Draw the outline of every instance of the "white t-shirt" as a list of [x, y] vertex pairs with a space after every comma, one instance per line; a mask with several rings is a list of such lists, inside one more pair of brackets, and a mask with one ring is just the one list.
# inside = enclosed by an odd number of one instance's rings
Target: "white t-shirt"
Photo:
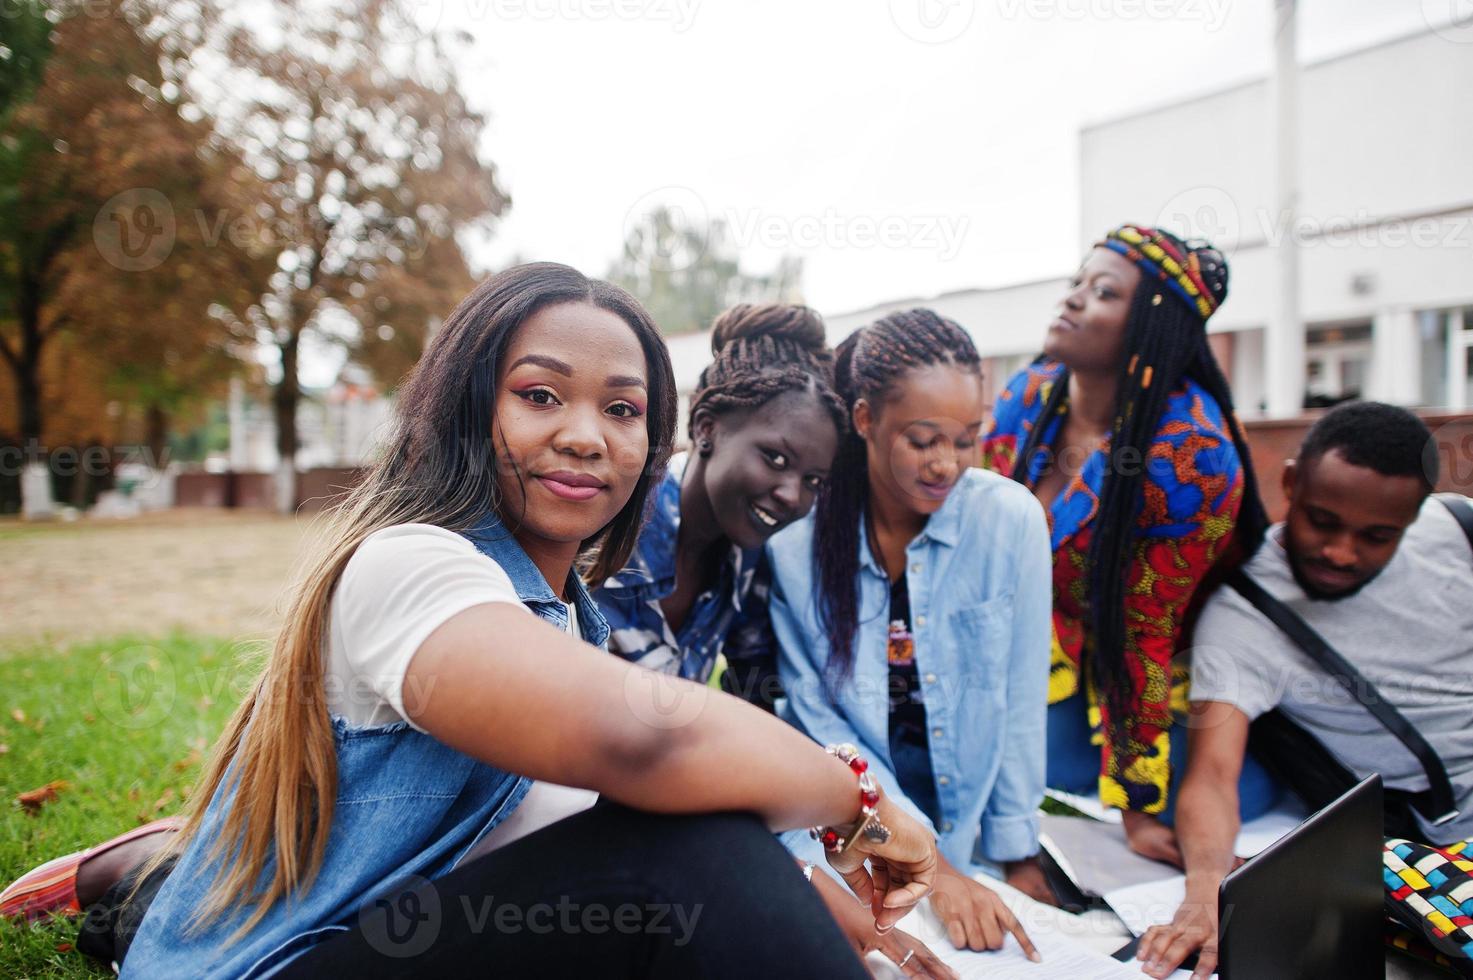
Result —
[[[460, 534], [427, 524], [403, 524], [383, 529], [367, 537], [348, 562], [330, 603], [325, 676], [329, 711], [356, 727], [374, 727], [402, 720], [423, 732], [405, 713], [401, 694], [408, 666], [423, 641], [440, 626], [464, 610], [487, 602], [509, 602], [524, 608], [506, 572]], [[485, 853], [594, 804], [597, 793], [537, 781], [514, 812], [481, 841], [473, 853]], [[570, 634], [580, 636], [575, 606], [568, 605]]]
[[[1245, 569], [1265, 590], [1287, 604], [1353, 665], [1419, 730], [1442, 758], [1463, 816], [1428, 837], [1439, 842], [1473, 835], [1473, 694], [1468, 681], [1473, 668], [1473, 555], [1458, 523], [1440, 501], [1429, 498], [1383, 571], [1357, 594], [1339, 599], [1310, 599], [1294, 579], [1281, 539], [1282, 525], [1276, 525]], [[1421, 792], [1428, 785], [1419, 760], [1360, 704], [1238, 593], [1221, 587], [1205, 605], [1196, 628], [1192, 653], [1192, 700], [1231, 703], [1252, 719], [1277, 706], [1293, 721], [1317, 736], [1344, 766], [1360, 776], [1379, 771], [1388, 787]]]
[[330, 601], [325, 679], [329, 711], [355, 727], [373, 727], [407, 719], [401, 690], [409, 663], [426, 638], [455, 615], [479, 604], [502, 601], [523, 607], [506, 572], [460, 534], [426, 524], [406, 524], [385, 528], [365, 538], [349, 561]]

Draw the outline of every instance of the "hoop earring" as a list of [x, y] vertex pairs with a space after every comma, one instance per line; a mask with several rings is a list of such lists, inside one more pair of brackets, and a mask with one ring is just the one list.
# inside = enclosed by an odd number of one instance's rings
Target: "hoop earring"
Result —
[[697, 444], [699, 455], [703, 458], [709, 457], [712, 451], [712, 442], [707, 438], [701, 438]]

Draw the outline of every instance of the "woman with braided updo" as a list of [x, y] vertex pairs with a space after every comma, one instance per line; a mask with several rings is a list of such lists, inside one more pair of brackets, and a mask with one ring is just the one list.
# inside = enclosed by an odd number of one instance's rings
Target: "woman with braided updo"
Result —
[[[985, 406], [978, 353], [963, 328], [927, 309], [889, 315], [849, 337], [836, 351], [836, 384], [852, 420], [812, 517], [777, 535], [767, 547], [773, 574], [770, 613], [779, 644], [779, 670], [791, 720], [821, 743], [858, 743], [885, 791], [935, 828], [944, 858], [932, 902], [956, 946], [995, 950], [1009, 931], [1030, 951], [1028, 938], [996, 893], [968, 876], [974, 852], [1004, 867], [1009, 882], [1039, 898], [1050, 898], [1037, 863], [1037, 808], [1042, 798], [1050, 599], [1047, 533], [1043, 511], [1024, 487], [976, 467]], [[801, 853], [813, 845], [790, 837], [790, 847]]]
[[762, 681], [773, 673], [747, 661], [744, 651], [771, 651], [760, 638], [766, 626], [766, 571], [761, 569], [761, 546], [777, 531], [807, 514], [832, 462], [846, 414], [832, 384], [832, 354], [827, 347], [823, 320], [806, 306], [740, 304], [718, 315], [712, 333], [714, 360], [701, 374], [690, 405], [689, 432], [695, 451], [675, 456], [655, 494], [631, 561], [593, 593], [611, 626], [610, 650], [643, 666], [701, 682], [707, 681], [724, 648], [740, 694], [769, 705], [774, 692]]
[[[1130, 846], [1149, 857], [1181, 863], [1170, 825], [1174, 776], [1183, 771], [1184, 725], [1173, 724], [1174, 680], [1184, 681], [1185, 669], [1173, 665], [1196, 605], [1236, 555], [1255, 549], [1267, 525], [1245, 439], [1236, 419], [1228, 385], [1207, 342], [1206, 322], [1227, 296], [1228, 266], [1222, 254], [1205, 242], [1186, 243], [1162, 230], [1125, 225], [1111, 232], [1089, 252], [1059, 306], [1039, 359], [1012, 378], [997, 401], [992, 429], [983, 441], [985, 465], [1031, 489], [1049, 513], [1053, 553], [1054, 639], [1049, 676], [1048, 783], [1068, 791], [1098, 793], [1102, 803], [1122, 810]], [[1262, 769], [1248, 766], [1242, 787], [1245, 815], [1255, 815], [1273, 804], [1275, 790]]]

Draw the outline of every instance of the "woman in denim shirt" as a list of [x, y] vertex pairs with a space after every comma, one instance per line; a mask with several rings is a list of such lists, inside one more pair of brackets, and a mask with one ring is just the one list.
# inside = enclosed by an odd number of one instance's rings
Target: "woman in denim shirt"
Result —
[[[626, 560], [673, 432], [676, 405], [668, 356], [649, 316], [627, 292], [544, 262], [508, 270], [480, 285], [445, 322], [398, 398], [399, 425], [363, 485], [348, 498], [319, 561], [306, 571], [270, 659], [222, 735], [183, 829], [170, 844], [175, 869], [159, 884], [161, 861], [137, 872], [153, 899], [121, 966], [123, 977], [198, 977], [442, 975], [493, 966], [511, 975], [714, 976], [865, 974], [827, 912], [767, 831], [819, 823], [854, 843], [831, 863], [890, 926], [929, 889], [936, 853], [923, 828], [883, 794], [871, 814], [855, 770], [751, 706], [686, 681], [640, 670], [598, 650], [608, 629], [574, 569], [581, 560], [602, 577]], [[480, 852], [543, 781], [594, 790], [608, 800], [487, 853]], [[878, 817], [890, 832], [860, 833]], [[671, 725], [671, 704], [689, 708]]]
[[978, 353], [961, 327], [925, 309], [888, 316], [848, 338], [837, 350], [836, 381], [852, 412], [853, 432], [846, 436], [813, 516], [776, 537], [768, 547], [774, 575], [770, 610], [780, 648], [779, 669], [791, 719], [819, 742], [852, 741], [863, 747], [881, 784], [937, 830], [944, 859], [932, 902], [957, 947], [998, 949], [1006, 929], [1028, 941], [997, 895], [965, 874], [979, 837], [982, 855], [1005, 866], [1009, 882], [1038, 897], [1048, 897], [1037, 863], [1037, 809], [1045, 787], [1043, 750], [1050, 602], [1048, 539], [1042, 509], [1026, 490], [1006, 479], [975, 468], [984, 406]]

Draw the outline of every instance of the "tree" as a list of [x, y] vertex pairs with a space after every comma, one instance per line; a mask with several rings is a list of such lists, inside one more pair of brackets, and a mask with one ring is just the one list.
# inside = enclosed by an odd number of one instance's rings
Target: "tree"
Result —
[[304, 336], [311, 332], [345, 343], [394, 379], [419, 353], [436, 316], [448, 310], [465, 292], [472, 278], [456, 237], [473, 233], [510, 204], [477, 147], [484, 121], [463, 100], [448, 49], [451, 39], [418, 35], [404, 0], [356, 0], [338, 5], [281, 0], [273, 7], [281, 22], [264, 31], [236, 24], [221, 31], [186, 83], [196, 88], [264, 187], [262, 199], [251, 219], [262, 226], [275, 255], [275, 271], [264, 290], [249, 303], [220, 311], [238, 341], [255, 345], [273, 362], [272, 395], [281, 465], [277, 503], [287, 510], [295, 503], [296, 410], [301, 396], [297, 370]]
[[783, 256], [771, 275], [744, 274], [723, 220], [699, 221], [674, 208], [659, 205], [630, 229], [621, 258], [611, 265], [607, 277], [630, 291], [642, 301], [664, 333], [670, 335], [706, 329], [720, 311], [738, 302], [801, 302], [802, 260], [795, 256]]
[[[169, 46], [146, 25], [147, 7], [92, 2], [80, 9], [18, 5], [4, 19], [7, 49], [12, 39], [24, 53], [7, 59], [0, 115], [0, 355], [14, 382], [19, 438], [28, 455], [44, 443], [49, 396], [44, 387], [47, 357], [61, 337], [68, 337], [72, 356], [92, 357], [113, 381], [133, 386], [159, 410], [178, 401], [178, 390], [164, 397], [162, 381], [218, 362], [220, 330], [205, 315], [211, 303], [230, 302], [249, 283], [260, 254], [230, 241], [210, 241], [192, 216], [240, 208], [248, 179], [199, 113], [191, 113], [165, 74]], [[48, 496], [43, 462], [40, 484], [31, 483], [31, 497]]]

